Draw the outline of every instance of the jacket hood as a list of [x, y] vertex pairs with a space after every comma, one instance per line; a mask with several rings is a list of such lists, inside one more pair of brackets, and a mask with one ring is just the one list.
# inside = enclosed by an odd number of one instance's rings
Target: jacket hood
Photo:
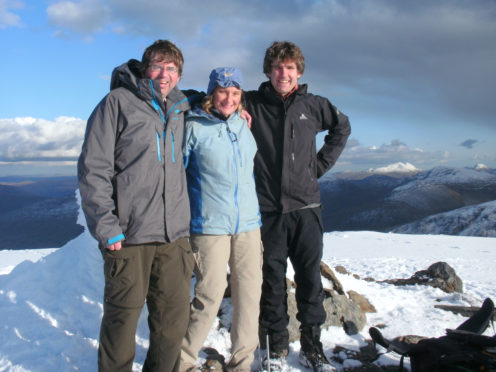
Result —
[[140, 67], [141, 63], [134, 59], [132, 59], [127, 62], [115, 68], [112, 73], [111, 81], [110, 86], [110, 90], [112, 90], [121, 87], [125, 88], [136, 93], [141, 80], [148, 80], [146, 79], [142, 79], [141, 76]]
[[[119, 88], [123, 88], [129, 90], [141, 99], [147, 101], [151, 101], [155, 100], [159, 102], [163, 101], [159, 83], [157, 80], [153, 80], [141, 77], [141, 62], [135, 59], [132, 59], [127, 62], [115, 68], [112, 73], [110, 88], [112, 90]], [[186, 98], [176, 85], [170, 92], [166, 98], [172, 102], [181, 102]], [[184, 110], [189, 109], [189, 104], [186, 100], [186, 106], [181, 107]]]

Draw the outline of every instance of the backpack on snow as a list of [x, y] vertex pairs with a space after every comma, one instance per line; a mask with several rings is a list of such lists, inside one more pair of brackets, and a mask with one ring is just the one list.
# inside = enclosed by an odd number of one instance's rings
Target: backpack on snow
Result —
[[491, 299], [487, 298], [479, 310], [454, 330], [448, 329], [446, 335], [438, 338], [428, 338], [420, 340], [416, 345], [396, 340], [390, 340], [384, 337], [376, 327], [370, 327], [369, 333], [375, 343], [401, 355], [399, 370], [403, 370], [403, 360], [405, 356], [410, 358], [412, 372], [460, 372], [475, 371], [496, 372], [496, 335], [491, 337], [482, 335], [492, 320], [495, 312], [494, 304]]

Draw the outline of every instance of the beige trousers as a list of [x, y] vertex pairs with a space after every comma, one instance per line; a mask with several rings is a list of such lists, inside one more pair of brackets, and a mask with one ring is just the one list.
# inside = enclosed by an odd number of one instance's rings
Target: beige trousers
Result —
[[258, 321], [262, 279], [262, 246], [259, 229], [253, 231], [232, 235], [192, 235], [190, 240], [193, 250], [199, 253], [197, 279], [195, 287], [195, 296], [191, 305], [189, 325], [182, 344], [181, 357], [181, 371], [194, 366], [200, 350], [208, 334], [219, 309], [227, 284], [227, 265], [229, 264], [231, 276], [231, 296], [233, 309], [231, 333], [230, 332], [232, 346], [230, 359], [226, 366], [229, 371], [249, 371], [254, 358], [254, 352], [258, 344]]

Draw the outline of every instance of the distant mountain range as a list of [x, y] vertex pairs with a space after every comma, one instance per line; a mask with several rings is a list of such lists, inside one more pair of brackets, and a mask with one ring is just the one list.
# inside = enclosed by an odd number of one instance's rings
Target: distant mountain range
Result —
[[77, 236], [83, 231], [83, 227], [76, 223], [79, 208], [75, 196], [75, 191], [77, 187], [77, 177], [28, 178], [24, 177], [0, 177], [0, 249], [56, 248], [63, 245]]
[[320, 180], [324, 227], [325, 231], [348, 231], [369, 230], [385, 232], [389, 231], [419, 234], [439, 234], [485, 236], [496, 236], [496, 210], [495, 203], [489, 203], [496, 200], [496, 171], [479, 165], [473, 168], [459, 168], [437, 167], [427, 171], [423, 171], [403, 165], [389, 167], [387, 171], [383, 169], [364, 172], [348, 172], [327, 174]]
[[[482, 236], [496, 237], [496, 170], [479, 165], [473, 168], [457, 168], [439, 167], [426, 171], [421, 171], [409, 163], [398, 163], [387, 167], [361, 172], [328, 173], [320, 179], [324, 231], [356, 231], [365, 230], [414, 234], [436, 234]], [[56, 248], [61, 246], [81, 233], [83, 229], [76, 221], [79, 207], [75, 197], [77, 186], [77, 177], [28, 178], [24, 177], [0, 177], [0, 249]]]

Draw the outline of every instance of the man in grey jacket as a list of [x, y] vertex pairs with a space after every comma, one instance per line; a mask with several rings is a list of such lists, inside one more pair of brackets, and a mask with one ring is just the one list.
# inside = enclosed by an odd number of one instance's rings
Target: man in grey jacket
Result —
[[113, 70], [110, 92], [96, 107], [88, 120], [84, 142], [78, 164], [78, 174], [82, 205], [90, 232], [98, 242], [104, 261], [105, 286], [104, 295], [104, 311], [101, 325], [98, 358], [99, 371], [131, 371], [135, 353], [135, 334], [138, 320], [146, 300], [149, 314], [150, 345], [142, 371], [177, 371], [179, 367], [180, 346], [188, 324], [190, 281], [194, 264], [194, 260], [189, 243], [190, 208], [182, 159], [183, 121], [184, 112], [190, 108], [188, 99], [176, 86], [182, 73], [183, 59], [181, 51], [169, 41], [158, 40], [144, 51], [142, 61], [131, 60]]

